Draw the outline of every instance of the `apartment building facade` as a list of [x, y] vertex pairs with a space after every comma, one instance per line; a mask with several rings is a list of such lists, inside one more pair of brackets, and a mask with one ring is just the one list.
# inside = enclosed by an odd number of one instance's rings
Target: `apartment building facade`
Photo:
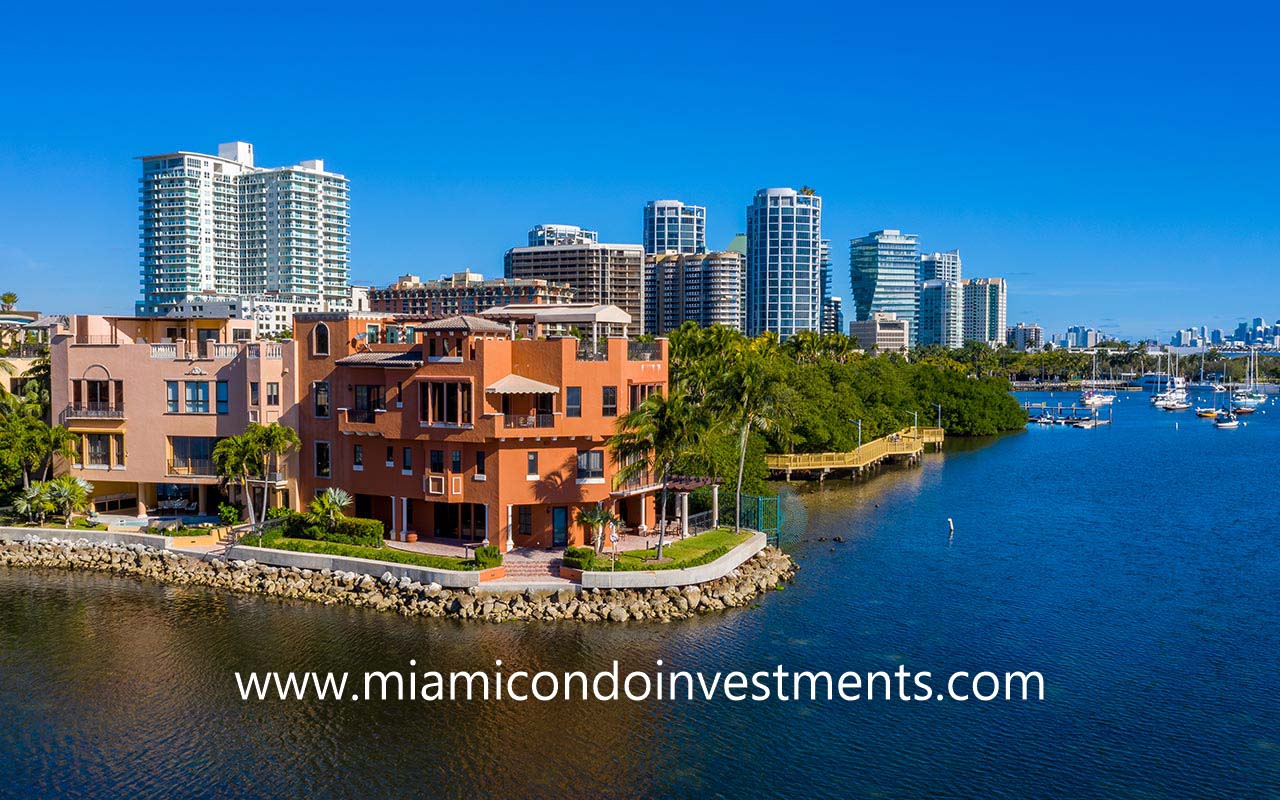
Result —
[[[71, 317], [70, 332], [55, 336], [50, 348], [52, 413], [56, 422], [68, 428], [76, 437], [76, 455], [64, 469], [93, 483], [92, 506], [97, 512], [141, 515], [212, 516], [225, 498], [211, 454], [218, 440], [241, 433], [250, 422], [293, 424], [292, 411], [297, 399], [290, 365], [294, 343], [253, 341], [251, 321], [222, 318], [122, 317], [80, 315]], [[291, 502], [296, 457], [287, 460], [265, 481], [276, 505]]]
[[165, 314], [184, 302], [221, 300], [270, 293], [329, 309], [344, 308], [349, 301], [349, 188], [346, 176], [326, 170], [323, 160], [306, 160], [290, 167], [264, 168], [255, 166], [252, 144], [243, 142], [219, 144], [217, 155], [180, 151], [142, 157], [140, 188], [140, 241], [142, 297], [136, 304], [138, 314]]
[[644, 306], [643, 273], [645, 257], [642, 245], [585, 242], [583, 243], [516, 247], [507, 251], [504, 258], [504, 274], [506, 278], [522, 280], [537, 279], [569, 286], [576, 292], [576, 301], [617, 306], [632, 317], [637, 328], [644, 325]]
[[304, 500], [330, 487], [341, 487], [355, 495], [354, 514], [383, 520], [389, 536], [399, 539], [432, 538], [494, 544], [504, 551], [521, 546], [553, 547], [586, 544], [590, 533], [575, 521], [578, 510], [601, 503], [617, 510], [629, 528], [653, 526], [656, 485], [650, 476], [623, 484], [605, 445], [618, 417], [667, 385], [667, 341], [647, 343], [611, 337], [604, 348], [582, 348], [577, 338], [514, 339], [507, 324], [470, 316], [411, 320], [383, 313], [300, 315], [295, 322], [299, 400], [298, 428], [304, 443], [298, 491]]
[[655, 334], [664, 334], [691, 320], [702, 327], [721, 325], [741, 331], [744, 325], [745, 259], [740, 253], [726, 251], [707, 253], [673, 253], [651, 254], [646, 257], [644, 284], [645, 331]]
[[473, 315], [493, 307], [514, 304], [558, 304], [574, 302], [576, 291], [568, 285], [539, 279], [484, 279], [482, 275], [465, 270], [436, 280], [421, 281], [417, 275], [405, 275], [388, 287], [370, 291], [370, 309], [377, 312], [431, 316]]

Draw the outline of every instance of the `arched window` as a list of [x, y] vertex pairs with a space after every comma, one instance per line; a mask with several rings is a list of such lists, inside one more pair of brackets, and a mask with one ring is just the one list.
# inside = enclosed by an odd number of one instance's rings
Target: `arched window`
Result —
[[329, 330], [326, 324], [320, 323], [314, 328], [313, 355], [322, 356], [328, 356], [330, 351], [329, 340]]

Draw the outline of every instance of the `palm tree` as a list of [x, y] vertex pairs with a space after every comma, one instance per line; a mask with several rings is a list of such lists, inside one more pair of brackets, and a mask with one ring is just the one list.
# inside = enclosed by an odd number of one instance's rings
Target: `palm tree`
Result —
[[49, 501], [64, 515], [64, 527], [69, 527], [75, 513], [88, 509], [92, 492], [93, 485], [83, 479], [66, 474], [44, 484]]
[[735, 491], [735, 512], [734, 525], [735, 533], [740, 531], [742, 490], [748, 442], [752, 428], [763, 431], [775, 429], [786, 415], [793, 393], [769, 367], [766, 360], [758, 356], [754, 350], [747, 348], [736, 354], [731, 368], [725, 371], [722, 383], [715, 395], [717, 407], [737, 429], [739, 437], [739, 455]]
[[212, 456], [220, 476], [224, 482], [233, 482], [240, 487], [246, 500], [245, 505], [248, 510], [250, 525], [256, 527], [257, 522], [249, 484], [251, 476], [261, 473], [261, 454], [255, 444], [243, 433], [220, 440], [213, 449]]
[[7, 291], [0, 295], [0, 310], [7, 311], [12, 311], [19, 299], [17, 294], [11, 291]]
[[37, 483], [26, 487], [16, 495], [13, 501], [13, 510], [19, 514], [26, 516], [29, 522], [36, 524], [43, 523], [46, 514], [54, 509], [49, 499], [45, 484]]
[[621, 518], [610, 508], [600, 505], [587, 507], [580, 510], [576, 517], [577, 523], [593, 528], [593, 544], [597, 555], [601, 552], [603, 541], [603, 533], [606, 526], [616, 526], [622, 522]]
[[265, 427], [254, 423], [247, 428], [245, 434], [257, 448], [267, 468], [264, 475], [263, 496], [261, 518], [266, 521], [269, 504], [271, 475], [279, 471], [279, 460], [300, 445], [300, 438], [294, 429], [273, 422]]
[[682, 392], [677, 388], [671, 390], [670, 397], [655, 392], [633, 410], [619, 419], [617, 423], [618, 431], [608, 441], [615, 463], [619, 465], [618, 479], [625, 481], [645, 473], [660, 474], [661, 495], [660, 524], [656, 558], [661, 559], [665, 540], [667, 511], [668, 483], [673, 465], [690, 450], [694, 442], [691, 410]]
[[311, 501], [308, 509], [315, 518], [324, 520], [331, 532], [336, 529], [338, 519], [342, 516], [345, 509], [353, 504], [354, 499], [348, 492], [340, 488], [331, 487]]
[[46, 447], [44, 475], [46, 480], [50, 479], [55, 459], [59, 457], [69, 461], [75, 457], [77, 451], [76, 446], [79, 440], [79, 436], [60, 425], [46, 427]]

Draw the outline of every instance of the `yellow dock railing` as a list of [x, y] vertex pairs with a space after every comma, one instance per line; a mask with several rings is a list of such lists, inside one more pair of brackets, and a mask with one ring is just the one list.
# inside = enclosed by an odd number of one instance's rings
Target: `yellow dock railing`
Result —
[[944, 439], [944, 430], [940, 428], [906, 428], [896, 433], [873, 440], [850, 452], [806, 454], [773, 454], [765, 456], [767, 468], [771, 471], [795, 471], [841, 469], [856, 469], [868, 466], [890, 456], [903, 455], [914, 455], [923, 451], [925, 444], [941, 444]]

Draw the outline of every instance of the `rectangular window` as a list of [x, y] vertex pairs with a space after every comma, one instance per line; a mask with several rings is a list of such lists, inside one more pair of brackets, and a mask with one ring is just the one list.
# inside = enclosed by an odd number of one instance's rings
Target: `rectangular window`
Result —
[[87, 434], [87, 446], [86, 466], [105, 467], [109, 466], [109, 452], [111, 435], [106, 434]]
[[566, 387], [565, 411], [566, 417], [581, 417], [582, 408], [581, 403], [581, 387], [575, 386]]
[[212, 451], [218, 440], [214, 437], [197, 437], [175, 436], [170, 438], [171, 459], [169, 473], [177, 475], [216, 475], [216, 470], [212, 460]]
[[113, 434], [114, 451], [115, 457], [114, 462], [117, 467], [124, 467], [126, 462], [125, 457], [124, 439], [122, 434]]
[[209, 387], [207, 381], [187, 381], [185, 385], [186, 399], [186, 413], [209, 413]]
[[528, 451], [527, 456], [527, 478], [535, 479], [539, 477], [538, 462], [538, 455], [537, 451]]
[[602, 386], [602, 415], [606, 417], [613, 417], [617, 415], [617, 386]]
[[179, 381], [166, 381], [166, 391], [167, 413], [179, 413]]
[[279, 382], [267, 382], [266, 402], [268, 406], [280, 406]]
[[228, 381], [216, 381], [215, 393], [216, 411], [219, 414], [227, 414], [229, 405], [228, 388]]
[[388, 467], [394, 467], [394, 450], [393, 446], [388, 445], [386, 448], [386, 452], [385, 465]]
[[253, 407], [259, 405], [260, 400], [259, 383], [255, 381], [249, 383], [250, 393], [250, 403]]
[[444, 471], [444, 456], [442, 450], [434, 449], [430, 451], [430, 471], [434, 473], [440, 473]]
[[358, 444], [353, 446], [353, 467], [358, 470], [362, 470], [363, 466], [363, 446]]
[[412, 451], [411, 447], [404, 447], [402, 450], [402, 471], [408, 473], [412, 471]]
[[312, 383], [313, 401], [313, 412], [315, 417], [320, 418], [326, 418], [330, 416], [330, 405], [329, 386], [328, 382], [320, 381]]
[[602, 450], [578, 451], [577, 464], [577, 477], [578, 481], [591, 480], [602, 480], [604, 476], [604, 463], [603, 458], [604, 454]]
[[330, 447], [329, 443], [325, 441], [317, 441], [314, 445], [315, 476], [319, 478], [327, 478], [331, 477]]
[[532, 534], [532, 524], [533, 510], [532, 506], [526, 505], [518, 506], [518, 523], [517, 534], [527, 536]]
[[461, 450], [453, 450], [451, 454], [451, 471], [457, 473], [462, 471], [462, 454]]
[[476, 453], [476, 475], [482, 477], [486, 475], [486, 452], [482, 450], [478, 450]]

